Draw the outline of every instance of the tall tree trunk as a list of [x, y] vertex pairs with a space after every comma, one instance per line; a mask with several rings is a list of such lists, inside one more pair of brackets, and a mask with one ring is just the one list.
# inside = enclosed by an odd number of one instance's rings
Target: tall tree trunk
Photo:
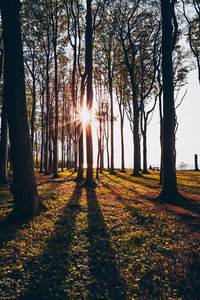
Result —
[[62, 99], [62, 124], [61, 139], [62, 147], [61, 145], [62, 149], [62, 162], [61, 169], [63, 173], [63, 171], [65, 166], [64, 165], [65, 149], [64, 144], [65, 136], [64, 138], [65, 129], [64, 131], [65, 123], [65, 84], [63, 83]]
[[162, 191], [159, 198], [169, 201], [176, 200], [178, 194], [177, 185], [176, 173], [175, 160], [175, 119], [174, 96], [173, 71], [172, 56], [172, 51], [173, 47], [172, 42], [172, 36], [173, 32], [171, 16], [171, 12], [172, 10], [170, 0], [161, 0], [162, 24], [162, 62], [163, 84], [163, 186]]
[[[92, 111], [93, 99], [92, 79], [93, 65], [93, 48], [92, 35], [93, 31], [92, 26], [92, 11], [91, 6], [92, 0], [87, 0], [87, 4], [86, 25], [86, 30], [85, 39], [86, 41], [85, 60], [86, 77], [87, 81], [87, 107], [88, 111]], [[90, 121], [86, 126], [86, 138], [87, 160], [87, 169], [86, 176], [85, 185], [90, 186], [94, 186], [95, 182], [93, 176], [93, 149], [92, 128], [92, 122], [90, 119]]]
[[33, 102], [32, 106], [31, 119], [31, 140], [32, 152], [33, 150], [34, 133], [35, 116], [36, 100], [36, 87], [35, 70], [35, 60], [33, 56], [32, 61], [32, 73], [33, 85], [32, 90], [33, 88], [32, 92]]
[[160, 184], [164, 183], [163, 182], [163, 122], [162, 105], [162, 100], [161, 96], [162, 92], [160, 89], [159, 96], [159, 105], [160, 121], [160, 143], [161, 149], [160, 166]]
[[107, 110], [106, 118], [107, 130], [106, 144], [107, 156], [107, 170], [109, 171], [110, 166], [109, 155], [109, 123], [108, 112], [108, 108]]
[[125, 172], [124, 154], [124, 119], [123, 117], [121, 105], [119, 103], [120, 119], [120, 126], [121, 142], [121, 172]]
[[7, 116], [4, 96], [3, 99], [2, 103], [1, 122], [1, 131], [0, 150], [0, 184], [4, 184], [7, 183], [7, 170], [8, 152], [7, 146], [8, 142], [8, 135]]
[[12, 216], [16, 218], [23, 218], [36, 215], [40, 209], [41, 203], [37, 191], [36, 183], [33, 165], [33, 159], [29, 132], [26, 106], [25, 91], [24, 66], [21, 33], [21, 27], [19, 19], [19, 13], [21, 6], [20, 0], [10, 1], [1, 1], [1, 11], [4, 43], [5, 51], [4, 85], [4, 96], [6, 100], [6, 106], [8, 119], [13, 169], [13, 179], [11, 187], [11, 191], [14, 198], [14, 207]]
[[75, 124], [74, 141], [74, 153], [75, 157], [74, 162], [75, 165], [74, 166], [75, 172], [77, 172], [77, 157], [78, 159], [77, 150], [77, 123], [76, 125], [77, 121], [77, 102], [75, 89], [76, 85], [76, 74], [77, 56], [77, 49], [76, 43], [77, 45], [76, 38], [75, 36], [74, 50], [73, 53], [73, 62], [72, 79], [72, 98], [73, 106], [75, 113]]
[[42, 129], [41, 134], [41, 143], [40, 158], [40, 173], [44, 172], [43, 171], [43, 162], [44, 146], [44, 91], [42, 94], [41, 112], [41, 125]]
[[53, 110], [51, 106], [50, 112], [49, 127], [49, 143], [48, 147], [49, 155], [48, 154], [49, 160], [49, 172], [48, 174], [52, 173], [53, 169], [53, 151], [52, 146], [54, 138], [53, 125]]
[[103, 173], [104, 163], [104, 137], [102, 137], [102, 143], [100, 155], [100, 173], [102, 174]]
[[[78, 126], [79, 144], [79, 159], [78, 174], [76, 180], [77, 181], [81, 181], [83, 180], [83, 176], [84, 160], [84, 155], [83, 138], [83, 127], [82, 120], [80, 120], [80, 122]], [[85, 75], [87, 74], [84, 74], [81, 78], [81, 91], [80, 100], [80, 112], [83, 108], [84, 103], [85, 85]]]
[[49, 51], [48, 51], [46, 59], [46, 130], [45, 143], [44, 160], [44, 167], [45, 171], [44, 174], [46, 175], [50, 174], [49, 169], [49, 157], [48, 153], [49, 143], [49, 132], [50, 114], [50, 101], [49, 84]]
[[146, 120], [144, 120], [144, 124], [143, 139], [143, 172], [141, 173], [145, 174], [149, 174], [147, 167], [147, 124]]
[[38, 134], [36, 130], [35, 132], [35, 145], [36, 159], [36, 170], [38, 170], [38, 164], [39, 166], [38, 161]]
[[111, 108], [111, 161], [110, 170], [110, 174], [114, 174], [114, 124], [113, 107], [113, 88], [111, 72], [111, 63], [110, 54], [109, 52], [108, 67], [108, 71], [109, 89], [110, 98]]
[[134, 132], [133, 136], [134, 144], [134, 170], [132, 174], [134, 176], [139, 176], [140, 174], [140, 146], [139, 129], [139, 117], [138, 104], [137, 99], [135, 96], [133, 100], [134, 112]]
[[[57, 68], [58, 70], [57, 63], [57, 44], [55, 40], [54, 42], [54, 66], [55, 70], [54, 77], [55, 75], [54, 82], [55, 101], [55, 124], [54, 129], [53, 148], [53, 178], [57, 178], [59, 177], [58, 172], [58, 79]], [[55, 38], [57, 38], [56, 36]]]
[[100, 151], [100, 139], [98, 139], [98, 147], [97, 160], [96, 175], [96, 179], [99, 179], [99, 167], [100, 153], [101, 149]]

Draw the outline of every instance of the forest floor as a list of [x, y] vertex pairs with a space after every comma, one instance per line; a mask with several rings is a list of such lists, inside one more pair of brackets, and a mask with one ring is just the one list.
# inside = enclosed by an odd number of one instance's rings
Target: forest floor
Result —
[[74, 182], [76, 174], [71, 171], [60, 173], [60, 177], [54, 181], [50, 176], [46, 176], [36, 173], [38, 185], [38, 190], [47, 210], [26, 223], [11, 224], [6, 221], [6, 217], [12, 210], [13, 205], [12, 198], [7, 185], [0, 187], [0, 299], [25, 299], [29, 300], [56, 299], [148, 299], [200, 299], [200, 172], [188, 171], [177, 171], [179, 192], [187, 198], [172, 205], [159, 203], [156, 199], [161, 189], [159, 182], [159, 172], [155, 171], [137, 178], [131, 176], [131, 169], [124, 173], [117, 171], [114, 176], [105, 171], [97, 182], [97, 188], [84, 188]]

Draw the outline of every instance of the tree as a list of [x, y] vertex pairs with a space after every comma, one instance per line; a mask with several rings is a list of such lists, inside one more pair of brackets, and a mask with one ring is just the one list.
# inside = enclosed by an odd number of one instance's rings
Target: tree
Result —
[[13, 168], [13, 180], [11, 186], [11, 191], [14, 198], [14, 208], [12, 216], [16, 218], [23, 218], [35, 215], [37, 214], [42, 206], [42, 204], [37, 192], [37, 188], [33, 166], [33, 161], [30, 137], [29, 132], [26, 106], [25, 91], [24, 68], [21, 33], [21, 27], [19, 19], [19, 13], [21, 6], [20, 0], [10, 1], [1, 1], [1, 12], [5, 53], [4, 82], [4, 96], [6, 100], [6, 105], [8, 120], [10, 137], [11, 153]]
[[[87, 0], [87, 6], [86, 18], [85, 41], [85, 63], [86, 85], [86, 99], [87, 109], [90, 113], [92, 111], [93, 99], [92, 74], [93, 76], [93, 42], [94, 34], [93, 36], [94, 31], [99, 25], [101, 21], [101, 17], [104, 10], [104, 2], [102, 8], [102, 12], [100, 16], [98, 22], [97, 19], [98, 13], [100, 9], [101, 5], [101, 1], [97, 1], [97, 6], [95, 11], [93, 21], [92, 18], [92, 0]], [[85, 184], [87, 186], [95, 186], [96, 184], [93, 177], [93, 150], [92, 127], [92, 120], [86, 124], [86, 139], [87, 161], [87, 168]]]
[[[85, 84], [85, 75], [81, 73], [80, 66], [79, 69], [79, 73], [81, 77], [81, 81], [80, 104], [78, 110], [77, 87], [77, 79], [76, 81], [77, 73], [77, 62], [79, 63], [80, 54], [79, 52], [77, 56], [77, 49], [80, 53], [81, 35], [80, 30], [80, 5], [78, 0], [74, 1], [70, 0], [69, 3], [65, 0], [64, 1], [66, 9], [68, 24], [68, 35], [69, 41], [73, 51], [73, 62], [71, 78], [71, 87], [72, 103], [74, 111], [75, 126], [74, 133], [74, 139], [75, 157], [74, 161], [75, 165], [75, 173], [77, 170], [77, 157], [78, 159], [77, 151], [79, 147], [79, 161], [78, 172], [77, 176], [76, 181], [83, 181], [83, 142], [82, 121], [83, 120], [79, 119], [78, 112], [82, 110], [84, 98]], [[79, 48], [78, 45], [78, 36], [79, 38]]]
[[58, 178], [58, 104], [59, 98], [58, 100], [59, 95], [58, 82], [58, 43], [59, 35], [61, 34], [61, 30], [59, 30], [59, 26], [58, 21], [59, 18], [61, 21], [62, 6], [57, 0], [55, 1], [50, 0], [50, 15], [51, 17], [52, 35], [53, 50], [54, 56], [54, 87], [55, 107], [55, 121], [54, 125], [53, 146], [53, 178]]
[[[102, 24], [104, 28], [104, 35], [102, 36], [103, 40], [103, 50], [105, 54], [106, 65], [108, 81], [108, 87], [110, 99], [110, 131], [111, 140], [110, 141], [111, 149], [110, 154], [111, 152], [110, 163], [110, 174], [114, 174], [114, 124], [113, 101], [113, 80], [115, 68], [115, 63], [116, 43], [116, 33], [115, 29], [111, 27], [109, 22], [106, 23], [108, 24], [104, 23]], [[106, 15], [106, 18], [109, 19], [109, 15]], [[105, 33], [105, 29], [106, 27], [106, 31]]]
[[121, 143], [121, 172], [125, 172], [125, 167], [124, 148], [124, 121], [125, 111], [126, 101], [127, 103], [129, 96], [130, 98], [130, 89], [128, 88], [127, 81], [127, 73], [125, 69], [124, 70], [122, 66], [121, 65], [118, 71], [117, 77], [115, 82], [116, 86], [116, 96], [118, 104], [120, 116], [120, 123]]
[[[133, 157], [134, 164], [133, 168], [134, 170], [132, 175], [136, 176], [140, 176], [140, 149], [139, 126], [139, 115], [140, 107], [139, 109], [138, 88], [137, 82], [138, 80], [137, 67], [138, 51], [141, 46], [139, 42], [140, 42], [141, 31], [139, 29], [142, 23], [146, 23], [150, 18], [144, 7], [140, 7], [141, 1], [139, 0], [131, 4], [127, 1], [118, 3], [115, 12], [114, 17], [114, 21], [118, 35], [120, 39], [121, 45], [124, 55], [124, 59], [127, 69], [129, 76], [129, 80], [132, 91], [132, 97], [131, 101], [127, 103], [127, 114], [130, 124], [133, 135], [134, 154]], [[140, 8], [142, 10], [139, 12]]]
[[[174, 10], [174, 5], [175, 1], [165, 0], [161, 0], [162, 29], [162, 65], [163, 87], [163, 185], [161, 193], [158, 198], [162, 200], [172, 202], [176, 200], [179, 195], [177, 187], [176, 171], [175, 162], [175, 128], [176, 122], [175, 117], [174, 94], [173, 70], [172, 55], [176, 39], [177, 27]], [[174, 28], [172, 24], [172, 17], [174, 26]]]
[[[87, 0], [86, 26], [85, 37], [85, 41], [86, 45], [85, 50], [85, 66], [87, 82], [86, 88], [87, 92], [86, 97], [87, 107], [88, 111], [91, 111], [93, 102], [92, 76], [93, 66], [93, 57], [92, 53], [93, 43], [93, 39], [92, 32], [93, 34], [92, 23], [92, 10], [91, 3], [92, 5], [92, 0]], [[86, 179], [85, 184], [88, 186], [93, 186], [94, 184], [93, 171], [93, 148], [92, 131], [92, 127], [91, 120], [86, 126], [86, 138], [87, 160], [87, 168]]]

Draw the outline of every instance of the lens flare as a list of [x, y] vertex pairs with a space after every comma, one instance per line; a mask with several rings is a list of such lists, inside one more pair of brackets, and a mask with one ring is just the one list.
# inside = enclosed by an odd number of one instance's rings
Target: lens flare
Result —
[[89, 123], [91, 118], [90, 113], [86, 107], [82, 107], [84, 108], [80, 111], [80, 119], [83, 123], [85, 125]]

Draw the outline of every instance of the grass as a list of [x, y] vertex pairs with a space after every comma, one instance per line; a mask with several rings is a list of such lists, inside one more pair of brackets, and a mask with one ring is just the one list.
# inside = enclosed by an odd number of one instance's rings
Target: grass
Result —
[[159, 193], [161, 188], [159, 184], [159, 172], [153, 171], [148, 175], [137, 178], [131, 176], [131, 169], [125, 173], [116, 172], [114, 176], [105, 171], [98, 181], [96, 189], [90, 188], [82, 188], [73, 181], [76, 175], [71, 171], [60, 173], [60, 178], [54, 180], [49, 176], [45, 176], [37, 173], [38, 189], [41, 198], [48, 210], [26, 223], [10, 224], [5, 221], [13, 206], [11, 195], [8, 190], [8, 186], [1, 187], [0, 194], [0, 299], [132, 299], [200, 299], [200, 271], [199, 267], [200, 241], [200, 199], [199, 195], [200, 173], [189, 171], [177, 171], [179, 191], [187, 198], [176, 205], [160, 204], [154, 200]]

